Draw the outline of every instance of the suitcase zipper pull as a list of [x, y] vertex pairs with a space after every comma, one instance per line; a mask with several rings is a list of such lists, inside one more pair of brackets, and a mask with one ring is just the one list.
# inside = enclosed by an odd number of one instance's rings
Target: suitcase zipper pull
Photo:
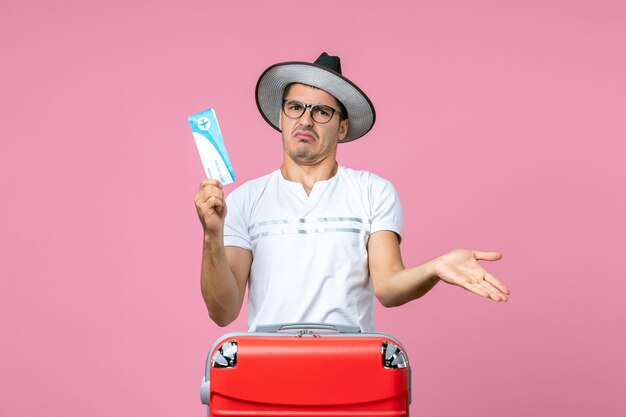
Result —
[[312, 331], [307, 329], [302, 329], [304, 330], [299, 330], [296, 335], [298, 337], [309, 336], [316, 337], [320, 337], [320, 335]]

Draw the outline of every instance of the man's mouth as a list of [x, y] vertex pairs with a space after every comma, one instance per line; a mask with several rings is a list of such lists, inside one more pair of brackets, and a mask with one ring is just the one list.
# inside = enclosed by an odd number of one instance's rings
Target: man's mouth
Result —
[[310, 132], [299, 130], [294, 133], [293, 136], [298, 139], [306, 141], [312, 141], [316, 139], [316, 136], [311, 132]]

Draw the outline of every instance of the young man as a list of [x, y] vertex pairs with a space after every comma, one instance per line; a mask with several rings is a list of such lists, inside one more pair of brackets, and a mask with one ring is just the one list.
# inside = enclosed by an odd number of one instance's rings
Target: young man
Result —
[[202, 293], [211, 318], [220, 326], [226, 326], [238, 317], [248, 285], [249, 327], [253, 331], [258, 325], [291, 322], [320, 322], [356, 326], [367, 332], [373, 331], [373, 295], [386, 307], [397, 306], [423, 296], [441, 280], [495, 301], [507, 301], [509, 290], [479, 264], [478, 260], [496, 261], [502, 257], [500, 253], [457, 249], [415, 267], [404, 268], [399, 248], [402, 214], [399, 199], [391, 183], [369, 172], [349, 169], [338, 164], [336, 156], [338, 144], [358, 139], [367, 133], [375, 123], [375, 111], [369, 98], [354, 84], [342, 75], [339, 58], [323, 53], [314, 63], [290, 62], [273, 65], [262, 74], [257, 84], [256, 99], [260, 112], [268, 123], [282, 134], [283, 162], [279, 170], [242, 185], [231, 193], [225, 201], [221, 184], [215, 180], [204, 180], [195, 198], [196, 208], [204, 229], [204, 239], [201, 278]]

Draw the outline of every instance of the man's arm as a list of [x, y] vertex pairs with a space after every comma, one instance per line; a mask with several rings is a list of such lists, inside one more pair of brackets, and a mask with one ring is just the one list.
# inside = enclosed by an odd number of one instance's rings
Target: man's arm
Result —
[[427, 293], [441, 280], [450, 284], [456, 285], [481, 296], [497, 301], [508, 301], [509, 290], [498, 280], [481, 266], [478, 260], [485, 260], [494, 261], [501, 258], [501, 254], [494, 252], [484, 252], [465, 249], [457, 249], [415, 267], [405, 268], [402, 261], [398, 240], [396, 234], [390, 231], [381, 231], [371, 234], [368, 243], [368, 254], [370, 273], [375, 294], [381, 303], [386, 307], [398, 306], [420, 297]]
[[222, 328], [236, 319], [241, 309], [251, 266], [252, 256], [250, 251], [242, 248], [234, 247], [224, 247], [224, 221], [227, 209], [221, 184], [215, 180], [204, 180], [195, 198], [196, 208], [204, 229], [203, 250], [201, 272], [201, 291], [211, 319]]

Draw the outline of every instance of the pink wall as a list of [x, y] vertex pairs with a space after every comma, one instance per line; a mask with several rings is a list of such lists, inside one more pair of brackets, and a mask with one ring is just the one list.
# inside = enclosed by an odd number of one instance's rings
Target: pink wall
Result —
[[490, 267], [513, 291], [509, 304], [496, 304], [443, 284], [422, 300], [393, 310], [377, 309], [378, 330], [394, 334], [405, 343], [414, 367], [414, 416], [624, 416], [626, 345], [623, 269], [626, 203], [625, 192], [626, 4], [618, 1], [471, 1], [297, 2], [279, 7], [272, 1], [6, 1], [0, 4], [0, 237], [0, 416], [203, 416], [198, 390], [206, 352], [218, 334], [245, 329], [245, 314], [225, 330], [209, 322], [199, 291], [201, 229], [191, 200], [203, 175], [186, 117], [207, 107], [215, 106], [239, 183], [274, 169], [280, 162], [279, 137], [258, 115], [252, 95], [257, 78], [268, 65], [285, 60], [312, 60], [323, 50], [342, 56], [344, 72], [367, 91], [378, 109], [378, 122], [366, 139], [340, 147], [340, 160], [345, 165], [371, 170], [394, 181], [403, 199], [406, 219], [403, 247], [405, 264], [416, 264], [457, 246], [503, 251], [504, 259]]

